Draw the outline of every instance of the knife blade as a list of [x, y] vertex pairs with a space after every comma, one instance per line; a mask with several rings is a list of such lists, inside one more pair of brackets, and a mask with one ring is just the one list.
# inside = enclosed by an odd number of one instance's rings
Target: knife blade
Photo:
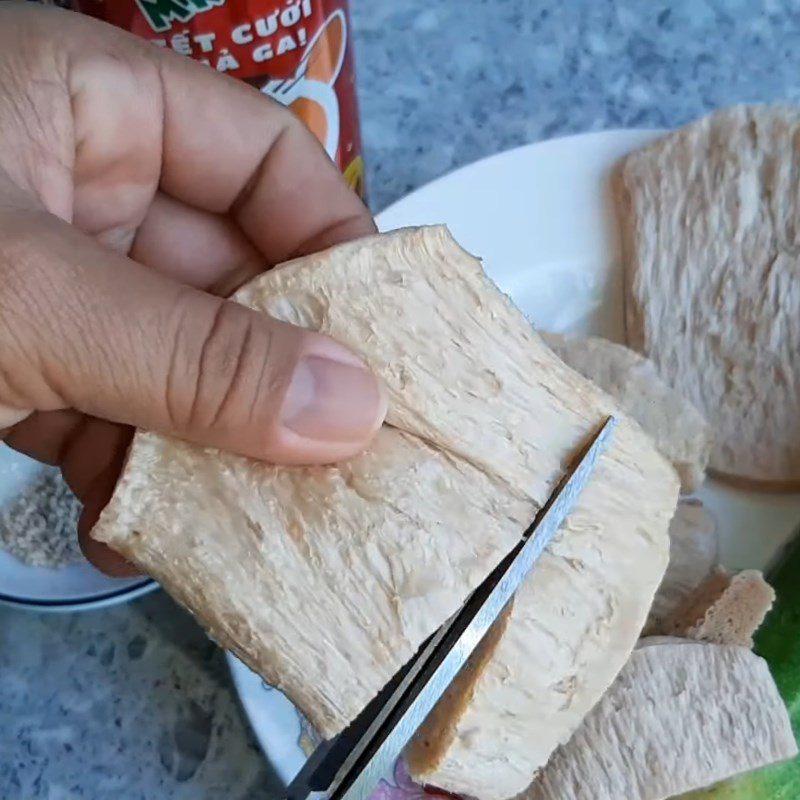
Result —
[[518, 543], [465, 602], [463, 606], [426, 641], [415, 656], [342, 734], [318, 747], [287, 790], [286, 800], [367, 800], [382, 779], [390, 778], [395, 761], [474, 651], [553, 539], [591, 477], [599, 457], [607, 447], [618, 420], [610, 416], [565, 474]]

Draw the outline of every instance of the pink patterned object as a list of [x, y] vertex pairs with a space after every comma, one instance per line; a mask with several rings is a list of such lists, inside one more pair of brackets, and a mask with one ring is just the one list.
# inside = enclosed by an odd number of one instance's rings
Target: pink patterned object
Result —
[[396, 763], [394, 775], [394, 786], [382, 780], [378, 787], [371, 796], [369, 800], [434, 800], [434, 798], [449, 798], [459, 800], [458, 796], [442, 791], [423, 787], [413, 781], [409, 775], [404, 761], [401, 759]]

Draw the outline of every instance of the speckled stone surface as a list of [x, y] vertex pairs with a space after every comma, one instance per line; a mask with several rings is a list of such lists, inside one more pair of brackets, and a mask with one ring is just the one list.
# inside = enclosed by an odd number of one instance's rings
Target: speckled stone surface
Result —
[[800, 38], [800, 3], [795, 0], [685, 0], [676, 3], [647, 0], [444, 0], [440, 2], [372, 0], [355, 0], [360, 93], [372, 207], [377, 210], [443, 173], [500, 150], [559, 135], [607, 128], [676, 126], [721, 105], [747, 101], [800, 100], [797, 42]]
[[[617, 127], [676, 126], [717, 106], [743, 101], [800, 100], [797, 42], [800, 38], [800, 3], [796, 0], [733, 0], [669, 2], [586, 0], [353, 0], [361, 102], [371, 204], [377, 211], [416, 187], [458, 166], [505, 148], [566, 133]], [[278, 794], [240, 715], [221, 654], [168, 598], [159, 593], [124, 607], [77, 616], [43, 616], [0, 608], [0, 800], [56, 800], [122, 798], [129, 800], [261, 800]]]

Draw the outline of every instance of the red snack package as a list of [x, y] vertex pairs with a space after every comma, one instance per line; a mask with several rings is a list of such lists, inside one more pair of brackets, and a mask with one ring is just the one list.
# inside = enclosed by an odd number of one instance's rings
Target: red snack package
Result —
[[245, 80], [293, 110], [307, 125], [342, 171], [349, 185], [361, 196], [365, 194], [364, 177], [347, 0], [156, 0], [73, 0], [73, 9], [92, 15], [203, 63], [220, 72]]

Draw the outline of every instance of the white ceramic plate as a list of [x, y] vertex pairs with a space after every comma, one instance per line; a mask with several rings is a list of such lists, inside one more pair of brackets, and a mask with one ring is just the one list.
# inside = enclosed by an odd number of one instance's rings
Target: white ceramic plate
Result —
[[[147, 578], [116, 579], [107, 577], [85, 562], [56, 569], [27, 566], [5, 551], [0, 550], [0, 603], [40, 611], [66, 611], [87, 610], [125, 602], [157, 588], [157, 583]], [[0, 443], [0, 508], [12, 502], [15, 496], [47, 468]]]
[[[419, 189], [380, 214], [380, 229], [445, 222], [465, 249], [481, 257], [490, 276], [507, 292], [537, 327], [564, 332], [591, 333], [622, 342], [622, 279], [617, 240], [617, 227], [608, 182], [610, 171], [621, 156], [660, 135], [657, 131], [628, 130], [586, 134], [526, 146], [482, 160]], [[763, 567], [800, 522], [800, 495], [758, 495], [710, 483], [698, 494], [716, 519], [720, 530], [722, 561], [730, 568]], [[260, 746], [282, 779], [288, 782], [302, 765], [310, 741], [297, 712], [280, 693], [267, 687], [234, 657], [229, 657], [233, 678]], [[403, 774], [397, 775], [396, 787], [382, 786], [379, 793], [384, 800], [413, 796], [414, 791]]]

